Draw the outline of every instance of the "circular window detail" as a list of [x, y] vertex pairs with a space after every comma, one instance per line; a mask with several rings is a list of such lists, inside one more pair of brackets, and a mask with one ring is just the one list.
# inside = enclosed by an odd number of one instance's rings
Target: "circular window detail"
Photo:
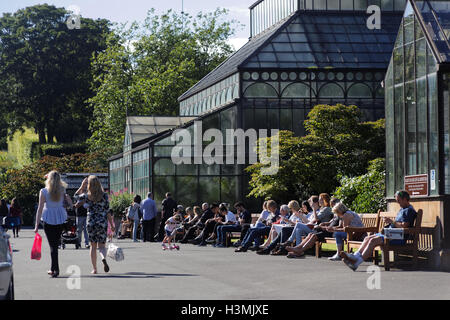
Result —
[[354, 74], [352, 72], [348, 72], [350, 73], [347, 73], [347, 79], [351, 81], [352, 80], [354, 79]]
[[278, 74], [276, 72], [272, 72], [270, 75], [271, 80], [277, 80], [278, 78]]
[[250, 80], [251, 76], [249, 72], [244, 72], [243, 75], [243, 79], [246, 80]]
[[268, 72], [263, 72], [261, 76], [261, 78], [265, 81], [269, 80], [270, 76]]
[[373, 74], [369, 72], [365, 74], [365, 79], [369, 81], [373, 79]]
[[307, 80], [307, 74], [305, 72], [301, 72], [299, 76], [301, 80]]
[[321, 72], [318, 74], [319, 81], [320, 80], [325, 80], [325, 73]]
[[357, 72], [355, 78], [356, 76], [356, 80], [363, 80], [363, 74], [361, 72]]
[[333, 72], [329, 72], [327, 76], [328, 80], [332, 81], [333, 80], [335, 79], [335, 74]]
[[253, 72], [251, 76], [252, 80], [256, 80], [255, 81], [259, 79], [259, 73], [257, 72]]
[[282, 72], [281, 75], [281, 79], [283, 80], [287, 80], [288, 78], [288, 74], [286, 72]]
[[384, 74], [380, 72], [376, 72], [378, 73], [375, 73], [375, 79], [380, 81], [384, 78]]
[[316, 78], [316, 74], [314, 73], [312, 73], [310, 74], [311, 80], [315, 80]]
[[340, 72], [336, 74], [336, 78], [340, 81], [344, 79], [344, 74], [341, 72]]
[[289, 79], [292, 81], [296, 80], [297, 78], [297, 74], [295, 72], [291, 72], [289, 75]]

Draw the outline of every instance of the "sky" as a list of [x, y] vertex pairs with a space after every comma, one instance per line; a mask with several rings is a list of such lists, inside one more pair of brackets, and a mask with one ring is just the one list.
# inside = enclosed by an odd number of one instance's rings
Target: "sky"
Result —
[[[105, 18], [114, 22], [124, 23], [130, 21], [144, 21], [147, 11], [151, 8], [155, 8], [158, 13], [162, 13], [170, 9], [182, 11], [182, 0], [0, 0], [0, 15], [6, 12], [13, 12], [25, 7], [44, 3], [67, 8], [74, 6], [78, 7], [82, 16], [88, 18]], [[236, 20], [245, 25], [244, 28], [237, 30], [236, 35], [229, 41], [237, 50], [248, 41], [249, 35], [249, 11], [248, 7], [256, 1], [254, 0], [184, 0], [184, 11], [190, 14], [195, 14], [201, 11], [205, 12], [212, 11], [219, 7], [230, 9], [229, 17]]]

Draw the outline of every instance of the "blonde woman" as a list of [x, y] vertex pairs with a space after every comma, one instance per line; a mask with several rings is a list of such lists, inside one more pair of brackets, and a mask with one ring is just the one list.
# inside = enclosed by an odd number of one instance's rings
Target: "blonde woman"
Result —
[[65, 194], [65, 190], [68, 185], [62, 181], [60, 174], [56, 171], [51, 171], [46, 177], [45, 188], [40, 190], [38, 210], [37, 212], [34, 232], [38, 234], [38, 228], [42, 218], [45, 233], [49, 243], [51, 256], [51, 269], [47, 272], [51, 277], [55, 278], [59, 276], [58, 247], [60, 244], [63, 225], [67, 219], [67, 213], [64, 207], [64, 201], [65, 199], [69, 206], [73, 206], [71, 199]]
[[77, 208], [83, 206], [88, 210], [87, 219], [87, 228], [90, 244], [91, 242], [90, 252], [91, 260], [93, 267], [92, 274], [97, 274], [97, 248], [98, 246], [106, 274], [110, 269], [106, 260], [106, 250], [105, 246], [107, 238], [108, 219], [111, 226], [111, 231], [115, 233], [115, 229], [112, 215], [108, 213], [109, 209], [109, 201], [108, 196], [104, 191], [98, 177], [94, 176], [89, 176], [88, 178], [84, 179], [80, 188], [74, 195], [80, 195], [79, 200], [76, 205]]

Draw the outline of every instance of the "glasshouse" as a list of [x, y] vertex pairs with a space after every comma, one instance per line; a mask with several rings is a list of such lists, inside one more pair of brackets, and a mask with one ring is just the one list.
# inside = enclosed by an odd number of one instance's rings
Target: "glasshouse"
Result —
[[[424, 231], [434, 235], [434, 243], [430, 243], [430, 247], [439, 248], [442, 244], [440, 240], [443, 234], [450, 234], [450, 223], [442, 224], [445, 220], [450, 221], [450, 99], [450, 1], [408, 1], [385, 80], [386, 107], [387, 165], [387, 196], [390, 201], [390, 211], [398, 209], [394, 198], [395, 191], [406, 188], [412, 194], [414, 207], [423, 209], [424, 213], [422, 225]], [[450, 237], [446, 236], [443, 245], [450, 249]]]
[[[333, 104], [340, 103], [358, 106], [363, 112], [365, 120], [376, 120], [385, 117], [385, 95], [383, 84], [405, 8], [406, 0], [261, 0], [250, 6], [250, 39], [245, 45], [180, 97], [180, 116], [175, 118], [173, 127], [164, 131], [154, 132], [149, 124], [148, 134], [139, 138], [133, 137], [128, 124], [123, 153], [110, 158], [111, 191], [118, 191], [125, 188], [143, 194], [152, 189], [156, 202], [160, 203], [165, 192], [170, 191], [179, 202], [191, 204], [214, 201], [233, 203], [237, 200], [245, 200], [249, 208], [259, 209], [260, 203], [247, 199], [249, 178], [244, 170], [245, 165], [172, 164], [171, 153], [174, 143], [171, 139], [172, 131], [181, 127], [193, 131], [194, 120], [202, 121], [203, 132], [212, 127], [219, 130], [234, 129], [279, 129], [290, 130], [300, 137], [305, 134], [303, 122], [311, 109], [318, 104]], [[378, 5], [381, 9], [381, 28], [369, 28], [367, 8], [371, 5]], [[152, 121], [158, 123], [159, 117], [150, 117]]]

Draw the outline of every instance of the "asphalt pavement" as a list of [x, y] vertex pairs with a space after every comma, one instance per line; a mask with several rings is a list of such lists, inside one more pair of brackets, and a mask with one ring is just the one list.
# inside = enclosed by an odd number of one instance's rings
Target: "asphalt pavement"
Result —
[[33, 230], [22, 230], [19, 238], [11, 238], [13, 250], [16, 300], [40, 299], [49, 300], [89, 300], [93, 299], [106, 300], [134, 300], [138, 299], [151, 300], [219, 300], [274, 299], [279, 300], [320, 299], [450, 299], [450, 278], [448, 273], [429, 271], [407, 271], [395, 268], [388, 272], [381, 268], [373, 271], [371, 263], [364, 263], [355, 273], [341, 262], [332, 262], [325, 258], [317, 259], [309, 254], [303, 259], [289, 259], [277, 256], [258, 256], [253, 252], [235, 253], [233, 248], [200, 247], [188, 244], [181, 246], [181, 251], [162, 251], [159, 243], [133, 243], [130, 239], [115, 241], [124, 250], [125, 260], [121, 262], [109, 261], [110, 273], [104, 274], [100, 259], [98, 263], [99, 275], [90, 274], [92, 268], [88, 249], [75, 250], [75, 245], [67, 245], [66, 250], [60, 250], [60, 262], [61, 276], [52, 280], [46, 273], [50, 266], [50, 256], [48, 244], [43, 231], [43, 255], [40, 261], [31, 260], [30, 256], [34, 235]]

